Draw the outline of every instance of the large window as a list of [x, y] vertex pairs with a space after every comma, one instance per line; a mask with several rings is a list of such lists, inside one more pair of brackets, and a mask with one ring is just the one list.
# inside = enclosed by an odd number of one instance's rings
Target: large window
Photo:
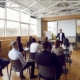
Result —
[[28, 36], [29, 30], [28, 32], [29, 26], [30, 25], [25, 24], [21, 24], [21, 36]]
[[6, 32], [6, 36], [19, 36], [20, 35], [20, 31], [19, 24], [18, 22], [7, 21], [7, 27]]
[[54, 22], [48, 22], [48, 31], [52, 31], [50, 32], [53, 33], [56, 37], [57, 33], [57, 21], [52, 21]]
[[31, 24], [33, 24], [37, 25], [37, 19], [33, 18], [29, 18], [31, 19]]
[[24, 13], [21, 13], [21, 22], [29, 23], [29, 20], [30, 16]]
[[4, 14], [5, 11], [5, 8], [0, 7], [0, 18], [4, 19], [5, 18], [5, 14], [4, 16], [5, 12]]
[[37, 35], [37, 26], [35, 25], [30, 25], [30, 28], [29, 35]]
[[0, 20], [0, 36], [3, 37], [4, 35], [4, 20]]
[[19, 12], [11, 9], [7, 9], [7, 18], [8, 20], [19, 21]]

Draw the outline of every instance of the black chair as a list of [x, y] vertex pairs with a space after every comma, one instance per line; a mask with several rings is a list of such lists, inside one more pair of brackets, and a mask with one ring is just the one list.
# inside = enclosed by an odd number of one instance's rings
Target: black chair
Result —
[[66, 68], [63, 68], [63, 72], [65, 75], [65, 79], [67, 80], [67, 76], [68, 70], [66, 67], [65, 57], [65, 55], [57, 55], [57, 57], [62, 67], [64, 67]]
[[65, 59], [66, 63], [69, 63], [69, 68], [71, 63], [72, 63], [71, 56], [69, 49], [64, 49], [63, 52], [64, 50]]
[[[9, 79], [10, 80], [11, 75], [11, 71], [14, 70], [16, 72], [22, 72], [23, 68], [22, 67], [22, 62], [21, 64], [20, 60], [10, 60], [11, 62], [10, 74]], [[30, 74], [30, 70], [29, 68], [29, 72]], [[20, 79], [22, 80], [22, 78]]]
[[29, 53], [29, 61], [34, 61], [35, 63], [35, 57], [36, 53]]
[[[46, 66], [48, 67], [40, 65], [39, 64], [39, 80], [40, 80], [40, 78], [49, 78], [57, 80], [56, 79], [56, 70], [54, 66]], [[41, 77], [42, 76], [44, 77]]]

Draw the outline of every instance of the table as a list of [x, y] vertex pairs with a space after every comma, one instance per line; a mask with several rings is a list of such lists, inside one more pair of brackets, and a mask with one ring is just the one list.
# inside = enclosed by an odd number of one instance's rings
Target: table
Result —
[[25, 61], [26, 59], [26, 51], [27, 53], [30, 49], [26, 47], [23, 48], [25, 52]]
[[57, 40], [49, 40], [49, 42], [55, 42]]

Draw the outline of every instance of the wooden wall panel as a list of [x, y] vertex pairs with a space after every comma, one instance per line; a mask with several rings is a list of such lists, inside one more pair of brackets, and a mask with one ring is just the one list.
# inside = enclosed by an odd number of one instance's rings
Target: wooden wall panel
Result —
[[77, 26], [77, 33], [80, 33], [80, 26]]
[[47, 22], [42, 20], [41, 23], [42, 27], [41, 25], [42, 29], [42, 41], [45, 37], [45, 33], [43, 32], [47, 31]]

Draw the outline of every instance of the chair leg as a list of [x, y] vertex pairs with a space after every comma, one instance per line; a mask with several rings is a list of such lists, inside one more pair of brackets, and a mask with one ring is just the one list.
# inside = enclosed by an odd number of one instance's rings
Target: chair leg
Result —
[[11, 74], [12, 69], [10, 69], [10, 71], [9, 80], [10, 80]]
[[[31, 77], [30, 70], [30, 66], [29, 69], [29, 74]], [[31, 78], [29, 79], [31, 80]]]
[[40, 80], [40, 74], [38, 74], [38, 80]]
[[9, 78], [8, 67], [7, 65], [7, 67], [7, 74]]

